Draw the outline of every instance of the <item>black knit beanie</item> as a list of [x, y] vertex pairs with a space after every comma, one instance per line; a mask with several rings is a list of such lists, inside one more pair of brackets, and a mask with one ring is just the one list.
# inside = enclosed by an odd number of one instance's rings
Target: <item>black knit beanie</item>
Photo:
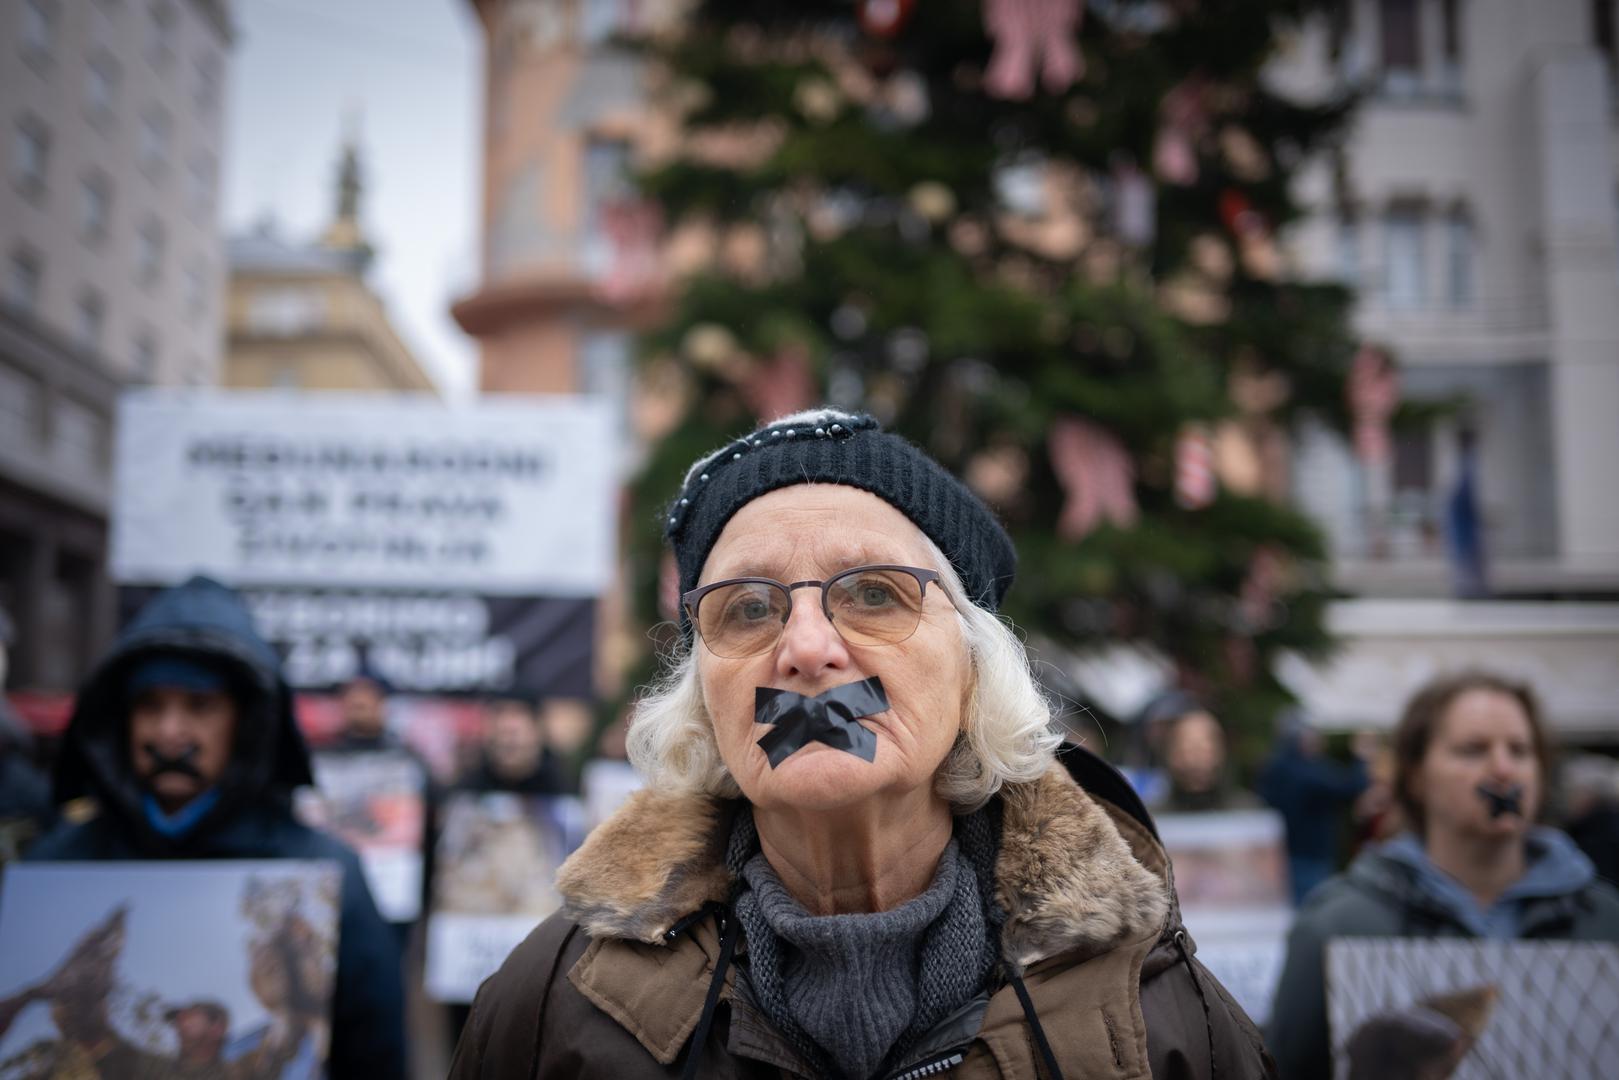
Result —
[[[882, 431], [875, 418], [820, 408], [776, 420], [698, 461], [687, 474], [682, 490], [665, 513], [665, 532], [677, 559], [681, 595], [696, 587], [703, 564], [727, 522], [744, 504], [773, 490], [803, 483], [839, 484], [866, 490], [899, 509], [940, 548], [963, 583], [971, 601], [991, 610], [998, 608], [1015, 575], [1013, 543], [990, 509], [956, 477], [903, 437]], [[686, 613], [682, 610], [681, 625], [689, 636]]]

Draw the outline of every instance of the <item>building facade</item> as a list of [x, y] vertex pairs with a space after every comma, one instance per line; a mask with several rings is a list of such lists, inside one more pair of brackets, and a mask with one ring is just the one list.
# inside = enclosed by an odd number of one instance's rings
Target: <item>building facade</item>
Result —
[[[1282, 87], [1308, 95], [1359, 87], [1363, 99], [1341, 154], [1306, 180], [1315, 219], [1296, 233], [1295, 254], [1308, 273], [1340, 279], [1357, 288], [1356, 330], [1397, 358], [1402, 399], [1422, 407], [1430, 419], [1397, 425], [1388, 461], [1357, 461], [1341, 437], [1307, 432], [1296, 461], [1296, 495], [1329, 532], [1338, 586], [1356, 596], [1333, 615], [1348, 648], [1330, 668], [1294, 676], [1319, 715], [1337, 725], [1390, 723], [1404, 694], [1437, 671], [1478, 664], [1531, 678], [1566, 734], [1584, 740], [1619, 740], [1619, 683], [1610, 660], [1619, 650], [1619, 507], [1612, 464], [1619, 459], [1619, 103], [1614, 90], [1614, 0], [1349, 0], [1296, 43], [1275, 69]], [[1472, 569], [1458, 565], [1468, 532], [1478, 533]]]
[[480, 283], [452, 309], [457, 321], [481, 346], [481, 389], [487, 392], [576, 392], [628, 395], [632, 328], [647, 317], [659, 277], [656, 220], [633, 194], [627, 172], [674, 138], [667, 118], [648, 106], [647, 70], [638, 59], [610, 44], [615, 33], [653, 28], [677, 14], [673, 0], [636, 3], [587, 0], [471, 0], [486, 35], [482, 265]]
[[0, 184], [0, 257], [5, 261], [0, 310], [0, 600], [19, 625], [11, 685], [59, 689], [73, 685], [111, 632], [112, 606], [104, 569], [116, 391], [129, 383], [209, 384], [218, 376], [224, 265], [219, 228], [219, 172], [224, 140], [224, 87], [233, 37], [227, 0], [3, 0], [0, 4], [0, 123], [4, 124], [6, 177]]
[[373, 254], [360, 223], [361, 174], [358, 150], [351, 139], [344, 149], [337, 179], [334, 218], [318, 240], [302, 243], [288, 241], [268, 222], [228, 242], [230, 275], [226, 309], [227, 342], [220, 382], [225, 388], [438, 393], [437, 387], [393, 326], [382, 300], [367, 282], [366, 271]]

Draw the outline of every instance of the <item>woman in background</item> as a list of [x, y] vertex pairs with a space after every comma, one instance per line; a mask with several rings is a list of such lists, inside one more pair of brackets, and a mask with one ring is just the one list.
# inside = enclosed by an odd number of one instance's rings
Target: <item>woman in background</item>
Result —
[[1294, 923], [1267, 1040], [1284, 1080], [1332, 1076], [1324, 975], [1324, 950], [1329, 939], [1344, 937], [1453, 937], [1619, 941], [1619, 892], [1597, 878], [1590, 862], [1562, 832], [1533, 824], [1544, 803], [1549, 749], [1537, 702], [1529, 688], [1488, 672], [1470, 672], [1439, 679], [1419, 691], [1408, 704], [1394, 733], [1395, 795], [1410, 830], [1358, 857], [1348, 870], [1312, 892]]

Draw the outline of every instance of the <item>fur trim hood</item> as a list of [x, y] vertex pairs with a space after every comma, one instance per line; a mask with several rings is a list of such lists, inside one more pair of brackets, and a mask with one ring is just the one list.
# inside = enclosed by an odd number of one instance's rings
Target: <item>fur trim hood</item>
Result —
[[[1032, 783], [1007, 785], [997, 797], [1002, 801], [1002, 838], [996, 865], [997, 899], [1008, 916], [1002, 934], [1002, 956], [1014, 971], [1060, 954], [1098, 955], [1124, 943], [1162, 934], [1170, 918], [1172, 890], [1166, 857], [1148, 830], [1125, 813], [1083, 791], [1061, 764], [1056, 764]], [[722, 858], [731, 806], [724, 799], [640, 791], [590, 837], [559, 871], [558, 887], [564, 899], [563, 913], [594, 938], [617, 938], [653, 945], [669, 943], [684, 920], [709, 904], [728, 902], [736, 885]]]

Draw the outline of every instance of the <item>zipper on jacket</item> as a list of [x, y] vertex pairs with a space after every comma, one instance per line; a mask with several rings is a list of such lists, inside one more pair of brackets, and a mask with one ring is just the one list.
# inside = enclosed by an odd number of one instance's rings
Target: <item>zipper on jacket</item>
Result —
[[942, 1056], [912, 1067], [901, 1073], [891, 1076], [888, 1080], [922, 1080], [922, 1078], [937, 1076], [949, 1071], [964, 1061], [964, 1053], [960, 1051], [952, 1051]]

